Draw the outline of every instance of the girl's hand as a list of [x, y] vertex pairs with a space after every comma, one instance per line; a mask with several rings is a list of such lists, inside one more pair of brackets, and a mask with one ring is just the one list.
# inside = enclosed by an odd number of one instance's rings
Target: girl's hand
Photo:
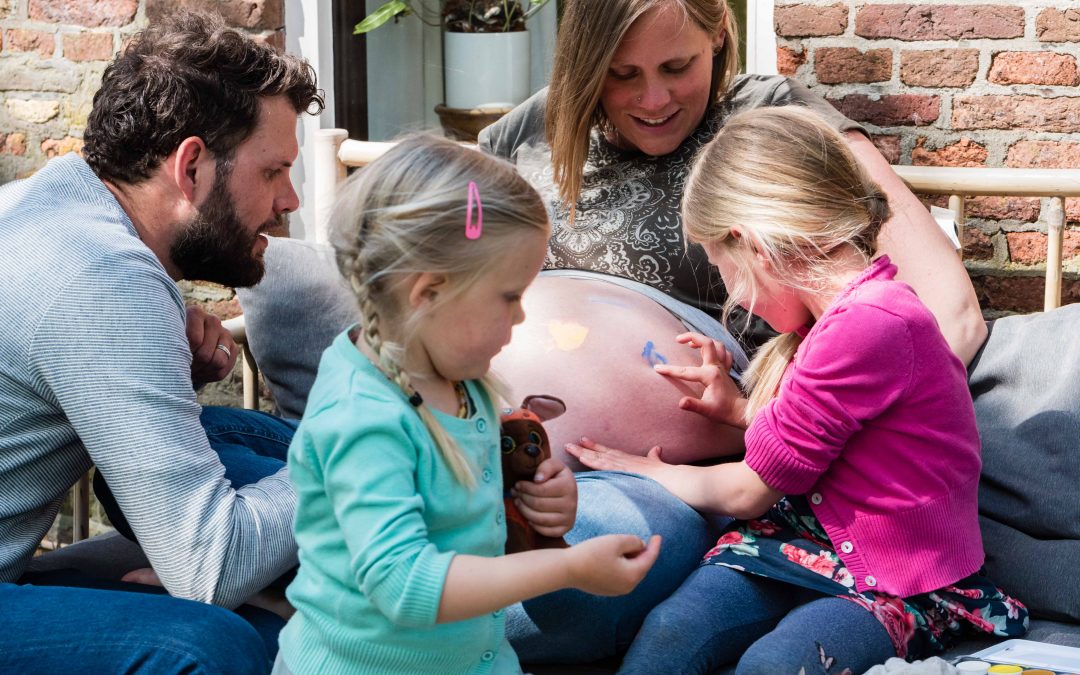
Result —
[[700, 350], [702, 362], [700, 367], [684, 367], [661, 364], [654, 365], [654, 370], [663, 375], [702, 384], [705, 388], [700, 399], [688, 396], [680, 399], [679, 408], [693, 412], [718, 422], [741, 428], [747, 427], [744, 417], [746, 402], [738, 386], [729, 375], [733, 361], [732, 355], [722, 344], [698, 333], [684, 333], [676, 337], [676, 341]]
[[660, 550], [660, 535], [653, 535], [647, 544], [634, 535], [605, 535], [579, 543], [566, 551], [570, 558], [570, 574], [573, 587], [597, 595], [611, 596], [624, 594], [632, 591], [644, 577], [655, 562]]
[[560, 537], [570, 530], [575, 522], [577, 502], [577, 486], [572, 472], [565, 464], [555, 457], [550, 457], [539, 465], [532, 481], [519, 481], [513, 486], [512, 494], [515, 503], [521, 513], [539, 534], [550, 537]]
[[591, 469], [620, 471], [639, 474], [663, 482], [660, 478], [668, 467], [673, 466], [661, 461], [661, 448], [657, 446], [652, 447], [645, 456], [632, 454], [597, 443], [591, 439], [583, 437], [579, 444], [569, 444], [565, 446], [566, 451]]

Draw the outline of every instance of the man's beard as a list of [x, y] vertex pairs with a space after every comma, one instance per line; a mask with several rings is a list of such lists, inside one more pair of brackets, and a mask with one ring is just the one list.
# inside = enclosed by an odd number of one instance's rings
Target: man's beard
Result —
[[278, 225], [278, 220], [267, 221], [257, 232], [250, 232], [240, 221], [227, 185], [228, 174], [219, 171], [215, 177], [215, 183], [206, 201], [178, 235], [170, 249], [171, 261], [181, 272], [184, 279], [208, 281], [231, 287], [246, 287], [256, 285], [264, 275], [265, 267], [261, 254], [252, 252], [260, 232]]

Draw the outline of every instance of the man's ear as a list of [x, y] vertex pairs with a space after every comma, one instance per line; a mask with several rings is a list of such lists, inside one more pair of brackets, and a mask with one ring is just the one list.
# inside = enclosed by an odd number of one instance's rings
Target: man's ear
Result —
[[429, 309], [433, 303], [437, 300], [438, 294], [445, 291], [447, 287], [447, 278], [445, 274], [425, 273], [420, 273], [412, 276], [410, 281], [408, 297], [409, 306], [415, 309]]
[[201, 138], [192, 136], [183, 140], [174, 152], [172, 158], [172, 177], [178, 188], [187, 200], [192, 203], [200, 202], [212, 189], [216, 175], [216, 162]]

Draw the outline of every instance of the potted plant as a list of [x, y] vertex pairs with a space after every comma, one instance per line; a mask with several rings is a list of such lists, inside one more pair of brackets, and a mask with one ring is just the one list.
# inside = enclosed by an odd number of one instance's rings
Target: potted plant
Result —
[[[525, 22], [550, 0], [442, 0], [438, 15], [443, 31], [445, 107], [452, 109], [475, 109], [503, 111], [523, 101], [529, 94], [529, 39]], [[415, 8], [416, 0], [391, 0], [377, 9], [355, 26], [354, 34], [365, 33], [401, 16], [415, 14], [426, 23], [435, 23], [425, 16], [425, 7]]]

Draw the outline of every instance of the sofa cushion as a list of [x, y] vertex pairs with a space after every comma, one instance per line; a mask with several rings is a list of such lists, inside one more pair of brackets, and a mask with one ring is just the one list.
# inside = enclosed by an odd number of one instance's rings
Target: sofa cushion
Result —
[[294, 239], [270, 237], [264, 256], [266, 274], [259, 284], [251, 288], [237, 290], [238, 299], [243, 310], [249, 347], [275, 400], [279, 414], [287, 418], [301, 418], [323, 352], [338, 334], [360, 319], [353, 290], [337, 270], [332, 247]]
[[1080, 305], [1071, 305], [1054, 311], [999, 319], [991, 324], [989, 337], [969, 369], [969, 383], [974, 400], [983, 453], [983, 469], [979, 499], [987, 572], [1004, 590], [1024, 602], [1036, 617], [1080, 621], [1080, 511], [1080, 350], [1073, 345], [1080, 332]]

